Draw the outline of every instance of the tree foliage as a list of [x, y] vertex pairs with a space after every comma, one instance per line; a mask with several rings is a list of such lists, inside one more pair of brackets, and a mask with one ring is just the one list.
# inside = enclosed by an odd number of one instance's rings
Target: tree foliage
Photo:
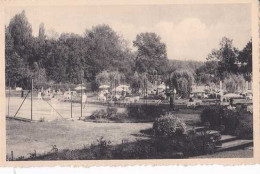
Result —
[[172, 84], [169, 85], [171, 85], [176, 89], [179, 96], [184, 97], [188, 97], [192, 89], [193, 88], [191, 88], [194, 81], [194, 77], [192, 73], [188, 70], [184, 70], [186, 69], [182, 70], [177, 70], [172, 73], [170, 79]]
[[108, 25], [98, 25], [86, 30], [83, 36], [72, 33], [65, 33], [59, 34], [52, 29], [46, 31], [43, 22], [39, 26], [39, 32], [37, 36], [32, 36], [32, 28], [26, 16], [25, 10], [11, 18], [9, 25], [5, 27], [5, 32], [6, 84], [10, 79], [12, 87], [16, 85], [25, 88], [29, 88], [30, 80], [34, 79], [36, 83], [53, 83], [76, 84], [86, 81], [91, 84], [92, 89], [97, 89], [98, 85], [102, 84], [115, 85], [114, 78], [117, 84], [122, 83], [130, 84], [134, 91], [137, 92], [147, 86], [151, 86], [154, 79], [154, 72], [160, 76], [160, 80], [165, 82], [169, 86], [169, 76], [171, 73], [172, 85], [176, 87], [178, 93], [183, 97], [187, 96], [191, 90], [191, 84], [195, 81], [202, 84], [216, 83], [220, 80], [233, 78], [232, 73], [240, 77], [240, 73], [247, 79], [251, 80], [252, 70], [252, 40], [248, 42], [244, 49], [240, 51], [234, 47], [231, 39], [224, 37], [221, 41], [218, 49], [214, 49], [208, 56], [208, 60], [204, 63], [193, 61], [181, 61], [173, 60], [169, 61], [167, 57], [166, 45], [156, 33], [142, 33], [138, 34], [133, 42], [136, 51], [132, 51], [129, 47], [128, 42], [124, 39]]
[[166, 47], [165, 43], [161, 43], [161, 37], [154, 33], [141, 33], [136, 36], [136, 40], [132, 42], [134, 43], [133, 44], [137, 49], [137, 54], [135, 63], [136, 69], [136, 71], [142, 73], [146, 72], [147, 73], [151, 73], [156, 70], [158, 74], [162, 74], [166, 72], [168, 65], [168, 61], [167, 56]]
[[239, 60], [241, 67], [240, 65], [239, 72], [243, 74], [244, 74], [244, 75], [247, 80], [251, 80], [252, 70], [252, 40], [250, 40], [247, 44], [243, 49], [243, 50], [240, 51], [238, 57], [238, 62]]
[[223, 79], [226, 72], [229, 73], [237, 73], [238, 71], [238, 65], [237, 67], [238, 59], [237, 61], [238, 53], [238, 49], [233, 46], [233, 40], [230, 39], [226, 37], [223, 37], [219, 44], [220, 48], [218, 50], [214, 49], [213, 48], [212, 52], [208, 55], [207, 60], [216, 61], [218, 62], [218, 70], [221, 78]]
[[195, 79], [198, 84], [202, 84], [219, 83], [220, 80], [222, 80], [226, 86], [227, 90], [231, 92], [236, 92], [238, 86], [242, 86], [245, 80], [251, 81], [252, 71], [252, 40], [249, 41], [244, 48], [240, 51], [234, 47], [231, 39], [223, 37], [219, 45], [219, 49], [213, 49], [211, 53], [208, 55], [207, 60], [203, 65], [196, 69], [196, 75]]

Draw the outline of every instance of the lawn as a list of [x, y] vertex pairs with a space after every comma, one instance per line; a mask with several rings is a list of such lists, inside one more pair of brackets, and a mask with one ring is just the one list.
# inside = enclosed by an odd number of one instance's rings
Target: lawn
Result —
[[56, 145], [58, 149], [80, 149], [85, 146], [89, 146], [92, 144], [96, 144], [98, 139], [103, 136], [105, 140], [110, 140], [113, 145], [120, 144], [122, 140], [126, 140], [132, 142], [136, 140], [136, 138], [147, 139], [147, 137], [137, 137], [136, 135], [143, 129], [148, 129], [152, 127], [152, 123], [99, 123], [85, 122], [76, 120], [76, 121], [63, 120], [48, 122], [37, 122], [33, 123], [10, 120], [6, 119], [7, 141], [7, 154], [10, 154], [12, 150], [15, 158], [21, 156], [28, 157], [29, 153], [32, 153], [35, 149], [38, 155], [44, 153], [51, 151], [52, 145]]
[[[69, 120], [56, 120], [49, 122], [23, 122], [15, 120], [6, 119], [7, 141], [7, 154], [10, 154], [13, 150], [15, 158], [21, 156], [27, 157], [36, 149], [37, 154], [41, 154], [49, 152], [52, 148], [52, 145], [56, 145], [58, 149], [81, 149], [85, 146], [89, 146], [92, 144], [96, 144], [98, 139], [103, 136], [105, 140], [110, 140], [113, 145], [121, 144], [122, 140], [127, 140], [128, 142], [132, 142], [136, 141], [136, 138], [141, 139], [147, 139], [147, 136], [139, 133], [143, 130], [151, 129], [153, 122], [137, 123], [104, 123], [86, 122], [77, 120], [73, 121]], [[180, 110], [175, 112], [176, 116], [181, 118], [187, 122], [194, 122], [194, 123], [199, 121], [199, 110]]]
[[[94, 159], [91, 147], [94, 145], [96, 151], [99, 148], [97, 140], [103, 137], [103, 140], [111, 141], [110, 147], [112, 148], [106, 152], [113, 153], [119, 159], [144, 158], [142, 159], [157, 158], [180, 158], [174, 154], [179, 152], [175, 151], [169, 154], [160, 153], [154, 152], [153, 141], [155, 140], [148, 135], [146, 131], [151, 129], [153, 125], [153, 121], [147, 122], [127, 122], [123, 123], [117, 122], [97, 122], [77, 120], [78, 119], [70, 120], [65, 120], [59, 119], [48, 122], [24, 122], [11, 119], [6, 119], [7, 141], [7, 154], [9, 158], [12, 150], [15, 159], [22, 156], [28, 158], [36, 149], [37, 157], [42, 158], [38, 155], [46, 154], [51, 151], [53, 144], [59, 149], [59, 159]], [[172, 111], [174, 115], [182, 119], [189, 127], [198, 126], [200, 122], [200, 114], [204, 107], [200, 107], [195, 109], [179, 109]], [[192, 158], [216, 158], [251, 157], [254, 151], [250, 149], [244, 149], [242, 150], [221, 152], [210, 155], [197, 156]], [[42, 159], [56, 159], [55, 154], [51, 155], [49, 154]], [[137, 152], [136, 156], [132, 156], [131, 152], [139, 148], [142, 150]], [[110, 156], [101, 156], [97, 159], [110, 159]], [[124, 152], [125, 156], [118, 155], [118, 149]], [[69, 156], [73, 153], [74, 157]], [[148, 149], [149, 153], [143, 153], [147, 151]], [[128, 152], [130, 155], [126, 155]]]

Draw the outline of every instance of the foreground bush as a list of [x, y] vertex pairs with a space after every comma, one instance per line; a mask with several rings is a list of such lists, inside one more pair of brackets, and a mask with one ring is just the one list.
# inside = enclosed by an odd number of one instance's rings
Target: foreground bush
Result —
[[247, 114], [243, 116], [244, 118], [240, 120], [238, 125], [235, 131], [235, 135], [241, 138], [249, 139], [253, 139], [253, 119], [251, 114]]
[[218, 107], [213, 107], [204, 109], [201, 114], [201, 122], [204, 123], [209, 122], [210, 124], [210, 128], [213, 129], [219, 129], [220, 127], [224, 127], [223, 132], [223, 133], [228, 134], [235, 135], [242, 138], [252, 138], [253, 136], [253, 125], [252, 114], [244, 112], [245, 111], [239, 110], [234, 110], [226, 109], [225, 107], [221, 106], [216, 106]]
[[167, 114], [161, 117], [156, 119], [153, 125], [153, 130], [154, 128], [155, 135], [159, 136], [163, 136], [170, 137], [176, 135], [182, 135], [186, 130], [186, 125], [183, 121], [172, 114], [171, 113], [167, 113]]

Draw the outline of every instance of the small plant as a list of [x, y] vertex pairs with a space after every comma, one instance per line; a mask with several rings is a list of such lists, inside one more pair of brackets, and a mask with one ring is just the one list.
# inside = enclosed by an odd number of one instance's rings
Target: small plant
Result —
[[108, 147], [111, 143], [111, 141], [106, 141], [102, 135], [98, 140], [97, 138], [98, 146], [101, 147]]
[[106, 114], [107, 112], [107, 117], [114, 117], [112, 116], [117, 114], [117, 108], [113, 107], [107, 107]]
[[39, 120], [39, 122], [45, 122], [45, 117], [41, 117]]
[[107, 115], [106, 111], [102, 109], [103, 110], [97, 110], [92, 113], [89, 117], [91, 119], [96, 119], [105, 118]]
[[182, 120], [175, 116], [171, 113], [167, 113], [167, 114], [155, 120], [154, 125], [153, 123], [153, 127], [155, 134], [155, 135], [159, 136], [163, 136], [170, 137], [176, 135], [181, 135], [185, 133], [186, 129], [186, 124]]
[[20, 159], [20, 161], [25, 159], [25, 157], [23, 156], [21, 156], [17, 158], [18, 162]]
[[57, 154], [58, 153], [58, 149], [56, 145], [52, 145], [52, 148], [50, 152], [53, 153]]
[[29, 153], [28, 156], [29, 154], [29, 158], [34, 159], [32, 158], [36, 158], [36, 151], [35, 149], [33, 153]]

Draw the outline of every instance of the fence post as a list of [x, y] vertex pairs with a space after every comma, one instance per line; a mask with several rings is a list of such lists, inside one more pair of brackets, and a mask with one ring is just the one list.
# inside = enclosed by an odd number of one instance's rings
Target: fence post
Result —
[[9, 81], [9, 88], [8, 101], [8, 118], [10, 116], [9, 112], [9, 108], [10, 98], [10, 78]]
[[72, 92], [70, 92], [71, 94], [71, 119], [72, 117]]
[[11, 151], [11, 159], [13, 162], [14, 158], [13, 151]]
[[82, 116], [82, 98], [83, 100], [82, 91], [82, 85], [83, 81], [81, 81], [81, 118]]
[[31, 122], [33, 118], [33, 78], [31, 81]]

